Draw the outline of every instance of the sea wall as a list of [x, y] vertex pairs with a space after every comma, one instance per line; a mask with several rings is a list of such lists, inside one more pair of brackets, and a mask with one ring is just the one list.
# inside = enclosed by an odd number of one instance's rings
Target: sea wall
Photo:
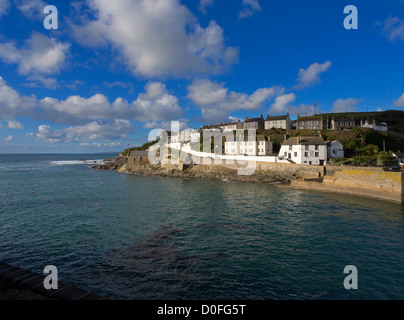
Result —
[[288, 182], [296, 178], [313, 179], [324, 176], [324, 167], [320, 166], [299, 165], [291, 164], [272, 163], [251, 161], [247, 163], [244, 161], [220, 161], [212, 159], [206, 159], [202, 164], [197, 164], [185, 165], [181, 162], [173, 162], [176, 164], [148, 165], [140, 165], [128, 163], [118, 169], [118, 171], [123, 172], [138, 173], [150, 175], [195, 178], [220, 179], [227, 179], [236, 181], [261, 182]]
[[367, 197], [396, 203], [400, 204], [404, 204], [404, 172], [392, 172], [384, 171], [380, 168], [373, 168], [343, 167], [329, 173], [327, 168], [327, 174], [324, 178], [322, 183], [310, 181], [304, 181], [296, 180], [291, 182], [291, 188], [321, 191]]

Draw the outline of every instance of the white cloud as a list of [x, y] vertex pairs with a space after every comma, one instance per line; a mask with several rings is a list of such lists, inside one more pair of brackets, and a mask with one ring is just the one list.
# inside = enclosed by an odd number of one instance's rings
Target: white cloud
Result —
[[327, 60], [324, 64], [315, 63], [311, 65], [306, 69], [301, 69], [299, 70], [298, 79], [297, 78], [298, 83], [295, 87], [296, 89], [300, 89], [312, 86], [315, 84], [321, 83], [320, 75], [325, 72], [331, 67], [331, 62]]
[[44, 9], [47, 5], [46, 3], [40, 0], [14, 0], [16, 6], [26, 17], [36, 19], [42, 19], [45, 17], [44, 12], [43, 14]]
[[127, 119], [142, 122], [159, 121], [176, 120], [183, 115], [183, 110], [179, 105], [178, 99], [169, 93], [164, 83], [156, 82], [150, 82], [146, 84], [144, 93], [139, 94], [136, 100], [131, 103], [121, 98], [117, 98], [113, 103], [110, 103], [107, 97], [101, 94], [96, 94], [89, 98], [85, 98], [77, 95], [69, 96], [65, 100], [61, 100], [50, 97], [46, 97], [40, 100], [35, 97], [22, 96], [16, 91], [7, 85], [4, 80], [0, 77], [0, 120], [8, 121], [14, 117], [26, 116], [43, 121], [50, 121], [54, 123], [76, 125], [82, 125], [90, 121], [101, 120]]
[[346, 99], [337, 99], [333, 104], [333, 108], [332, 112], [336, 113], [351, 112], [355, 112], [355, 108], [362, 100], [363, 99], [348, 98]]
[[294, 93], [291, 93], [287, 94], [281, 95], [276, 98], [274, 103], [271, 106], [269, 113], [275, 113], [275, 114], [279, 113], [283, 113], [288, 105], [293, 102], [295, 101], [296, 97]]
[[25, 41], [24, 46], [19, 50], [13, 42], [8, 42], [0, 44], [0, 57], [4, 62], [18, 64], [18, 70], [21, 75], [33, 75], [44, 74], [49, 75], [54, 74], [58, 74], [65, 64], [67, 55], [70, 47], [70, 44], [58, 42], [57, 40], [35, 32], [31, 37]]
[[27, 80], [32, 81], [30, 82], [26, 83], [23, 85], [27, 87], [38, 88], [56, 89], [60, 87], [56, 78], [49, 77], [45, 77], [40, 75], [31, 75], [27, 77]]
[[10, 129], [24, 129], [24, 126], [18, 121], [12, 120], [14, 121], [8, 121], [8, 123], [7, 128]]
[[251, 110], [260, 108], [264, 102], [283, 92], [284, 89], [280, 87], [276, 87], [262, 88], [257, 90], [251, 95], [229, 91], [229, 89], [224, 87], [224, 84], [220, 84], [206, 79], [199, 79], [194, 81], [188, 88], [188, 96], [193, 102], [195, 104], [199, 106], [210, 106], [214, 108], [218, 108], [232, 111], [244, 109], [245, 110]]
[[94, 121], [82, 126], [71, 126], [67, 128], [54, 130], [48, 125], [40, 125], [36, 134], [37, 139], [52, 143], [86, 142], [95, 140], [100, 141], [106, 141], [117, 140], [123, 138], [127, 138], [129, 133], [133, 131], [133, 126], [129, 120], [115, 119], [115, 120], [106, 122], [100, 121]]
[[241, 11], [239, 15], [239, 19], [247, 18], [250, 17], [256, 13], [261, 12], [261, 7], [258, 1], [259, 0], [242, 0], [243, 9]]
[[[296, 106], [288, 106], [288, 108], [287, 109], [290, 115], [293, 115], [298, 116], [296, 115], [305, 116], [309, 116], [314, 115], [314, 105], [300, 104], [302, 105]], [[318, 108], [320, 107], [317, 107], [316, 110], [316, 114], [319, 114], [324, 112]]]
[[10, 7], [10, 0], [0, 0], [0, 19], [3, 15], [7, 14], [8, 11]]
[[197, 23], [197, 19], [187, 7], [183, 5], [177, 0], [123, 0], [117, 5], [114, 1], [104, 0], [92, 0], [88, 1], [96, 16], [95, 20], [91, 20], [81, 15], [81, 25], [72, 24], [74, 37], [83, 45], [97, 47], [110, 45], [122, 56], [123, 60], [132, 72], [136, 75], [148, 77], [171, 76], [186, 76], [196, 73], [214, 73], [219, 72], [238, 61], [238, 49], [226, 46], [222, 28], [215, 21], [211, 21], [207, 27], [203, 28]]
[[113, 83], [107, 82], [102, 83], [108, 88], [119, 87], [125, 89], [127, 89], [130, 94], [133, 94], [134, 88], [132, 83], [128, 82], [117, 81], [115, 82], [111, 82]]
[[232, 122], [238, 122], [238, 121], [242, 122], [245, 120], [243, 119], [238, 117], [230, 116], [229, 117], [229, 121]]
[[397, 107], [404, 107], [404, 92], [398, 99], [393, 101], [393, 105]]
[[400, 19], [397, 17], [392, 17], [390, 16], [389, 18], [385, 20], [382, 33], [391, 41], [398, 40], [404, 41], [404, 21]]
[[[153, 122], [149, 122], [144, 125], [143, 128], [152, 129], [163, 129], [167, 131], [171, 131], [173, 123], [168, 121], [164, 121], [160, 122], [152, 121]], [[180, 119], [178, 120], [174, 120], [179, 122], [179, 131], [181, 131], [187, 128], [188, 124], [188, 120], [186, 119]]]
[[188, 88], [188, 93], [187, 97], [201, 110], [203, 120], [211, 121], [228, 120], [231, 112], [238, 110], [255, 110], [261, 108], [264, 104], [266, 102], [278, 95], [283, 93], [284, 89], [280, 87], [260, 88], [250, 95], [231, 91], [223, 85], [206, 79], [196, 79]]
[[203, 12], [204, 13], [206, 13], [207, 9], [207, 7], [213, 6], [214, 4], [214, 0], [200, 0], [199, 10]]
[[9, 135], [11, 136], [9, 136], [6, 138], [4, 139], [9, 142], [13, 141], [13, 136]]
[[16, 91], [12, 88], [7, 85], [4, 79], [0, 75], [0, 120], [4, 120], [7, 121], [14, 117], [23, 116], [31, 116], [35, 113], [35, 109], [37, 102], [35, 97], [22, 96]]

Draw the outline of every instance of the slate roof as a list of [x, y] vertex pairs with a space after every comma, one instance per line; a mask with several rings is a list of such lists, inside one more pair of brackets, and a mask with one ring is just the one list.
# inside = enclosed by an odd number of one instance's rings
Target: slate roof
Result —
[[[326, 145], [326, 142], [320, 137], [316, 137], [312, 136], [314, 137], [300, 137], [300, 145]], [[298, 140], [299, 137], [291, 137], [285, 141], [282, 145], [299, 145]]]

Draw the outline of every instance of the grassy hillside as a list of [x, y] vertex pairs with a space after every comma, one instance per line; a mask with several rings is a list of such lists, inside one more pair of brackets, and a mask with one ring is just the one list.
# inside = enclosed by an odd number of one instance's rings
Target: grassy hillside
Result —
[[144, 151], [146, 150], [153, 145], [157, 143], [157, 139], [156, 141], [148, 142], [149, 143], [144, 143], [142, 146], [138, 147], [129, 148], [122, 151], [120, 155], [123, 156], [128, 156], [131, 151]]
[[370, 123], [373, 123], [373, 120], [376, 120], [376, 123], [385, 122], [389, 126], [389, 130], [392, 132], [404, 133], [404, 111], [398, 110], [388, 110], [386, 111], [376, 112], [372, 112], [342, 113], [333, 113], [325, 114], [324, 116], [329, 118], [330, 122], [333, 116], [335, 119], [346, 118], [350, 119], [353, 117], [357, 126], [359, 126], [361, 121], [366, 121], [369, 119]]

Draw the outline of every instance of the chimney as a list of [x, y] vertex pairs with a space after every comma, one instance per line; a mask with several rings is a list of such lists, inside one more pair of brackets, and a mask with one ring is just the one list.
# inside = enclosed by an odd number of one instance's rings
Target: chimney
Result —
[[263, 118], [263, 115], [261, 115], [261, 118]]

